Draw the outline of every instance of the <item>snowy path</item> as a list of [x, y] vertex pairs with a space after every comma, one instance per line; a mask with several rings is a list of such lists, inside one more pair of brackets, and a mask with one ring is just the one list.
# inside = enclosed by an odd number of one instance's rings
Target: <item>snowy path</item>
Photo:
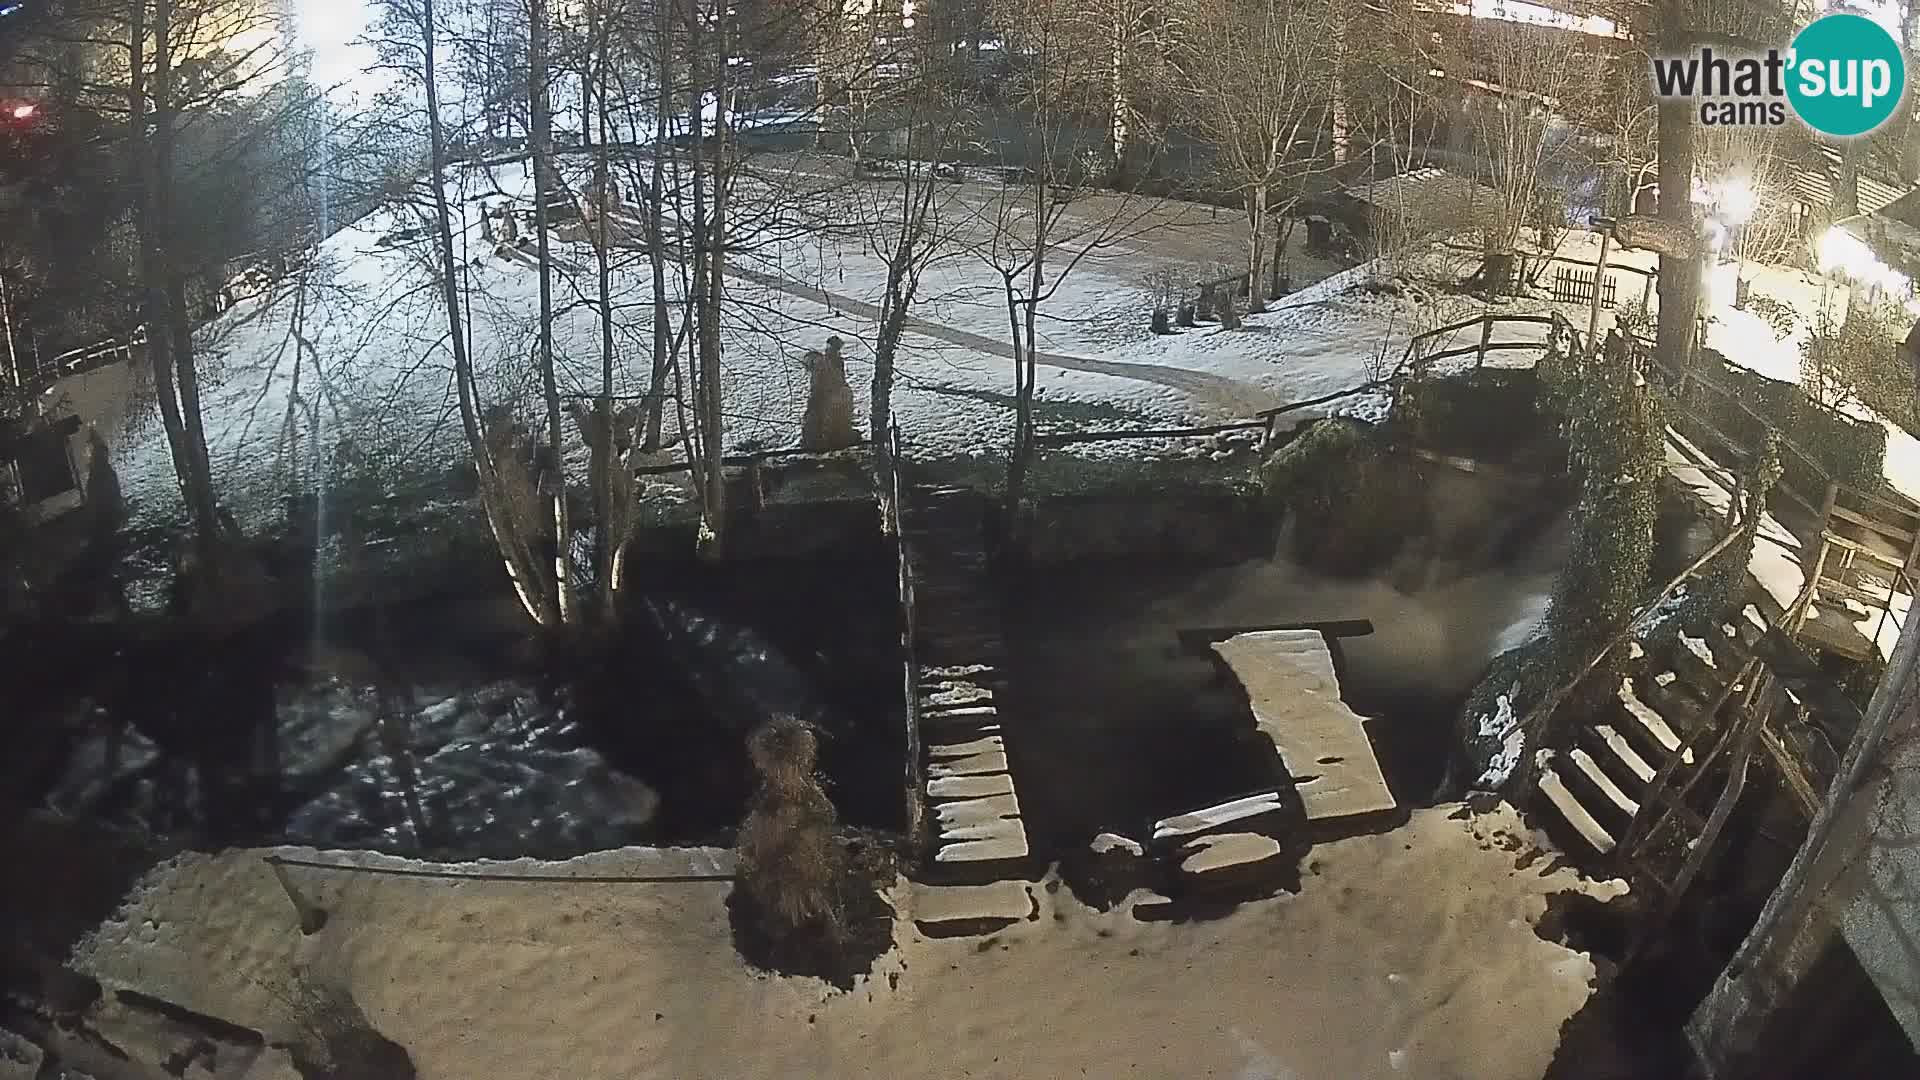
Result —
[[[1037, 364], [1060, 369], [1106, 375], [1153, 383], [1177, 389], [1212, 404], [1222, 416], [1247, 419], [1257, 412], [1282, 404], [1274, 395], [1249, 383], [1213, 373], [1168, 365], [1101, 360], [1041, 351], [1035, 354]], [[781, 276], [729, 265], [727, 275], [741, 278], [824, 306], [836, 312], [847, 312], [877, 322], [882, 314], [876, 305]], [[908, 315], [906, 328], [921, 335], [1012, 360], [1014, 352], [1008, 343], [969, 331], [955, 328], [918, 316]]]

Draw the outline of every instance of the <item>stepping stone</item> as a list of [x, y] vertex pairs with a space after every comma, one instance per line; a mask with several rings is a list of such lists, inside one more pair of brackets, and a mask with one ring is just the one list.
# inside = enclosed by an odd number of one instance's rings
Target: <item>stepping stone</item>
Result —
[[[1578, 801], [1551, 764], [1546, 764], [1541, 772], [1538, 787], [1557, 811], [1594, 850], [1603, 855], [1611, 852], [1615, 846], [1614, 839], [1591, 813]], [[1543, 758], [1550, 758], [1551, 751], [1542, 751]]]
[[969, 686], [954, 689], [921, 694], [922, 707], [957, 706], [975, 706], [989, 704], [995, 699], [992, 691], [982, 688]]
[[992, 735], [961, 743], [929, 746], [928, 751], [930, 759], [939, 760], [967, 757], [1004, 750], [1004, 743], [998, 735]]
[[1018, 821], [1014, 822], [991, 837], [966, 840], [939, 846], [934, 861], [941, 864], [967, 863], [989, 863], [1024, 859], [1030, 854], [1024, 829]]
[[1020, 811], [1016, 793], [1008, 792], [999, 794], [936, 804], [933, 808], [937, 819], [936, 829], [942, 835], [947, 835], [958, 829], [964, 829], [979, 823], [1019, 817]]
[[1038, 904], [1028, 883], [1016, 880], [1005, 880], [982, 885], [914, 885], [912, 893], [912, 917], [918, 929], [932, 937], [977, 936], [994, 932], [1016, 922], [1031, 919], [1038, 914]]
[[1276, 859], [1283, 854], [1282, 845], [1272, 837], [1251, 833], [1222, 833], [1197, 837], [1181, 847], [1179, 869], [1187, 876], [1199, 876], [1248, 867]]

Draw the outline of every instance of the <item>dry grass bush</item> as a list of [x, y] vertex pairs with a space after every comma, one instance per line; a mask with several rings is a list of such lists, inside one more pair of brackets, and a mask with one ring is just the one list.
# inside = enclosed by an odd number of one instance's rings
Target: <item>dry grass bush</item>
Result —
[[775, 943], [797, 937], [837, 943], [844, 931], [844, 904], [841, 891], [847, 876], [846, 857], [835, 836], [837, 814], [816, 776], [817, 737], [811, 726], [793, 717], [779, 717], [761, 726], [748, 739], [748, 751], [760, 782], [737, 837], [741, 884], [763, 924], [762, 929]]

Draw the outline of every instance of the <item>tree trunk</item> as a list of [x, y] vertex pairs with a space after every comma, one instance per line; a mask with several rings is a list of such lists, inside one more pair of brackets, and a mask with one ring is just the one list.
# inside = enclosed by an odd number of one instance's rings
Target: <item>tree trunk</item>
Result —
[[501, 506], [497, 476], [480, 426], [474, 389], [474, 375], [463, 327], [457, 269], [452, 240], [450, 211], [445, 194], [446, 143], [441, 119], [436, 74], [436, 42], [433, 0], [421, 0], [423, 67], [430, 154], [429, 185], [434, 206], [442, 293], [449, 326], [448, 342], [454, 358], [455, 380], [463, 428], [475, 465], [483, 509], [518, 599], [537, 625], [551, 626], [558, 618], [545, 588], [541, 585], [531, 553]]
[[[708, 137], [703, 105], [704, 92], [724, 86], [724, 74], [714, 74], [710, 83], [704, 77], [700, 16], [696, 3], [688, 3], [688, 97], [693, 126], [692, 149], [693, 266], [691, 303], [695, 322], [694, 347], [697, 356], [690, 373], [694, 385], [696, 425], [700, 436], [700, 466], [695, 474], [700, 478], [704, 528], [699, 539], [699, 554], [716, 559], [723, 553], [726, 527], [724, 451], [719, 374], [718, 252], [721, 244], [721, 217], [718, 203], [724, 180], [714, 173], [714, 207], [708, 207], [708, 144], [720, 142], [724, 99], [717, 97], [713, 139]], [[716, 20], [716, 36], [724, 42], [724, 18]], [[725, 68], [725, 49], [717, 48], [718, 67]]]
[[1831, 216], [1836, 220], [1856, 215], [1860, 212], [1859, 202], [1860, 161], [1865, 149], [1863, 140], [1856, 138], [1841, 140], [1839, 165], [1831, 203]]
[[[1662, 98], [1657, 107], [1657, 145], [1659, 165], [1659, 215], [1691, 235], [1698, 233], [1691, 196], [1694, 165], [1693, 126], [1694, 112], [1690, 99]], [[1696, 257], [1661, 256], [1658, 284], [1659, 312], [1655, 348], [1682, 372], [1691, 372], [1701, 287], [1700, 265]], [[1682, 56], [1690, 44], [1690, 23], [1685, 0], [1661, 0], [1665, 55]]]
[[[214, 569], [219, 528], [191, 353], [191, 327], [186, 321], [183, 284], [173, 260], [171, 189], [172, 147], [175, 121], [171, 37], [173, 0], [155, 0], [151, 35], [154, 42], [152, 94], [154, 133], [149, 147], [146, 132], [144, 75], [134, 76], [136, 145], [144, 181], [141, 205], [144, 228], [143, 277], [149, 355], [153, 366], [157, 393], [178, 481], [192, 521], [203, 568]], [[135, 6], [136, 59], [144, 60], [144, 2]]]
[[553, 316], [548, 202], [551, 196], [551, 112], [549, 96], [549, 25], [546, 0], [529, 0], [530, 142], [535, 199], [535, 220], [540, 306], [538, 345], [540, 367], [547, 414], [547, 447], [551, 456], [550, 491], [539, 493], [552, 499], [554, 525], [553, 579], [558, 616], [563, 625], [575, 621], [570, 574], [570, 531], [567, 524], [566, 483], [562, 445], [561, 405], [554, 366], [552, 324]]
[[714, 136], [711, 142], [713, 191], [708, 233], [710, 244], [704, 329], [701, 341], [702, 384], [705, 390], [708, 440], [706, 447], [711, 508], [715, 514], [714, 537], [708, 555], [717, 558], [724, 552], [726, 498], [724, 467], [724, 380], [721, 361], [720, 323], [724, 296], [724, 271], [728, 233], [726, 217], [730, 180], [727, 164], [727, 116], [729, 109], [729, 9], [723, 1], [716, 4], [713, 93], [715, 100]]
[[1247, 278], [1248, 286], [1248, 312], [1260, 312], [1266, 310], [1266, 297], [1261, 285], [1262, 271], [1265, 265], [1265, 247], [1268, 212], [1268, 193], [1263, 186], [1248, 193], [1246, 197], [1250, 232], [1248, 246]]
[[648, 241], [653, 290], [653, 335], [652, 370], [645, 406], [645, 434], [641, 445], [649, 451], [660, 447], [667, 372], [671, 362], [672, 340], [666, 274], [665, 202], [667, 198], [665, 158], [669, 151], [670, 119], [672, 111], [671, 8], [666, 2], [655, 2], [655, 22], [657, 65], [656, 109], [651, 170], [652, 197], [648, 210]]
[[627, 537], [628, 510], [614, 481], [613, 470], [621, 465], [614, 429], [614, 342], [608, 212], [612, 204], [608, 139], [608, 97], [604, 82], [596, 98], [587, 98], [596, 73], [604, 81], [609, 66], [609, 32], [599, 17], [598, 4], [589, 5], [587, 73], [583, 83], [583, 135], [592, 128], [592, 114], [586, 109], [587, 100], [598, 100], [600, 136], [594, 151], [595, 220], [597, 225], [596, 262], [602, 362], [600, 395], [596, 405], [596, 425], [602, 445], [593, 456], [595, 475], [590, 478], [595, 490], [597, 523], [596, 577], [601, 594], [601, 615], [610, 622], [614, 613], [616, 556]]
[[184, 486], [184, 463], [189, 460], [173, 377], [171, 334], [167, 329], [164, 284], [161, 274], [153, 195], [157, 184], [147, 131], [146, 42], [147, 34], [146, 3], [142, 0], [131, 5], [130, 40], [129, 141], [132, 174], [137, 188], [135, 224], [138, 240], [142, 285], [142, 316], [146, 329], [148, 358], [152, 368], [160, 411], [178, 481]]

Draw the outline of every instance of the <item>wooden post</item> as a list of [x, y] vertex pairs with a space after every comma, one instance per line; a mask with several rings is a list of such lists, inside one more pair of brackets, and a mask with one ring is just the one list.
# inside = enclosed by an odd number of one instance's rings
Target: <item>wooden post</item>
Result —
[[1479, 371], [1483, 368], [1485, 359], [1491, 339], [1495, 317], [1491, 313], [1483, 317], [1480, 343], [1476, 352], [1475, 371]]
[[307, 900], [291, 881], [284, 867], [277, 859], [269, 858], [268, 863], [277, 880], [293, 906], [303, 935], [311, 935], [326, 925], [328, 915], [325, 910]]
[[1602, 239], [1593, 284], [1593, 291], [1590, 304], [1590, 314], [1588, 326], [1588, 342], [1590, 349], [1596, 337], [1601, 303], [1602, 287], [1606, 277], [1607, 263], [1614, 230], [1606, 227], [1601, 233]]
[[[1840, 485], [1837, 480], [1829, 480], [1826, 485], [1820, 510], [1818, 527], [1823, 532], [1829, 527], [1834, 509], [1837, 503], [1837, 498]], [[1916, 544], [1920, 546], [1920, 537], [1916, 537]]]

